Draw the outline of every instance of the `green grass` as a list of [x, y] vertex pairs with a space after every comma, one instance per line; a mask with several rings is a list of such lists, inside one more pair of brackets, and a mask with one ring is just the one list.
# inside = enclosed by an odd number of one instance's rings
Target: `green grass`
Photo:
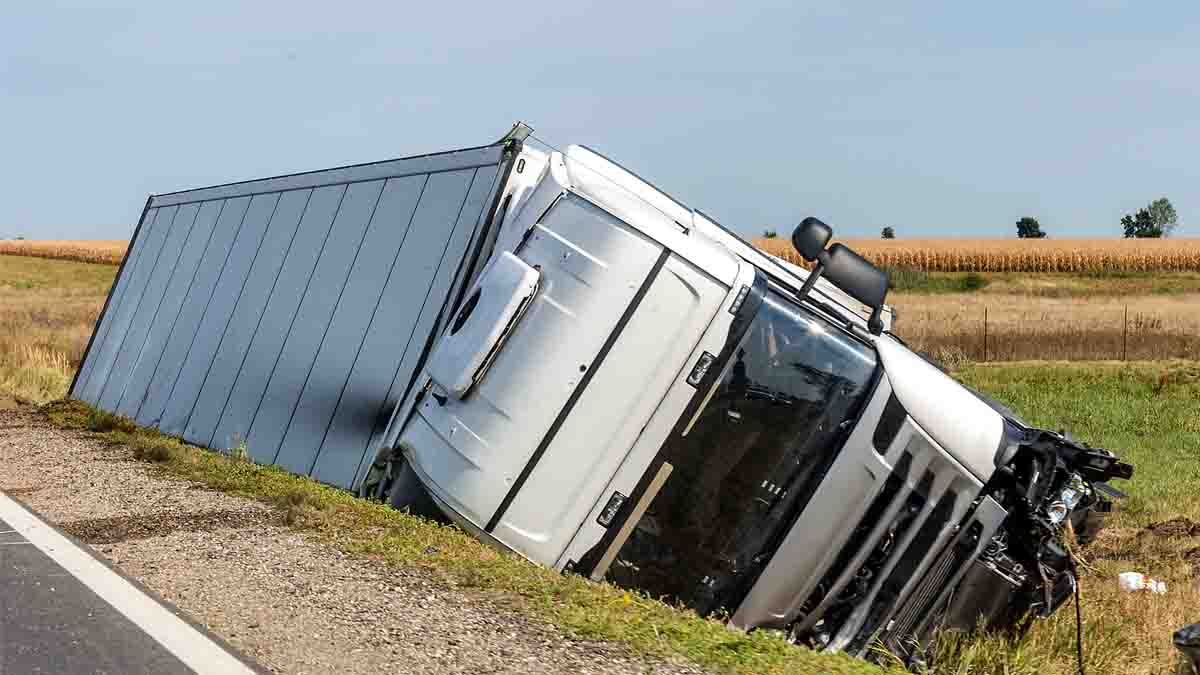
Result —
[[35, 291], [41, 289], [54, 289], [79, 292], [87, 294], [106, 294], [115, 277], [116, 267], [112, 265], [87, 263], [20, 256], [0, 255], [0, 289], [6, 288], [16, 290]]
[[919, 269], [903, 267], [885, 267], [889, 280], [889, 290], [896, 292], [923, 294], [948, 293], [966, 293], [978, 291], [988, 286], [990, 282], [986, 276], [975, 272], [961, 273], [931, 273]]
[[[1086, 562], [1080, 584], [1084, 598], [1086, 670], [1091, 675], [1181, 673], [1179, 657], [1170, 643], [1170, 632], [1198, 620], [1200, 603], [1200, 536], [1158, 535], [1147, 526], [1179, 517], [1200, 520], [1200, 365], [1195, 362], [1089, 363], [1048, 362], [998, 365], [967, 365], [956, 375], [1014, 408], [1032, 424], [1056, 430], [1063, 428], [1090, 445], [1108, 448], [1136, 466], [1133, 480], [1113, 482], [1130, 496], [1120, 502], [1097, 542], [1081, 553]], [[943, 669], [947, 673], [1003, 675], [1074, 672], [1074, 612], [1068, 605], [1047, 621], [1040, 622], [1022, 642], [1011, 644], [995, 639], [946, 640], [944, 653], [955, 666]], [[1169, 584], [1166, 596], [1123, 593], [1117, 589], [1116, 576], [1122, 571], [1140, 571]]]
[[[1170, 672], [1177, 659], [1168, 641], [1169, 631], [1195, 619], [1200, 590], [1191, 585], [1196, 572], [1182, 556], [1200, 545], [1200, 540], [1169, 540], [1143, 536], [1146, 525], [1179, 516], [1200, 518], [1200, 364], [1182, 363], [1039, 363], [965, 366], [955, 375], [1010, 405], [1033, 423], [1051, 429], [1066, 428], [1082, 441], [1109, 448], [1136, 465], [1135, 479], [1118, 486], [1129, 493], [1098, 543], [1083, 553], [1089, 560], [1083, 580], [1088, 672], [1093, 675]], [[431, 523], [271, 467], [263, 467], [96, 415], [83, 404], [67, 402], [46, 407], [50, 421], [72, 428], [109, 427], [98, 436], [125, 445], [162, 475], [194, 481], [273, 504], [284, 521], [350, 553], [426, 570], [449, 584], [479, 592], [499, 604], [539, 616], [580, 637], [621, 643], [636, 653], [682, 657], [720, 673], [878, 673], [882, 670], [858, 660], [793, 647], [771, 632], [743, 634], [679, 608], [605, 584], [557, 573], [487, 547], [455, 527]], [[1074, 612], [1069, 605], [1017, 643], [994, 637], [948, 637], [942, 641], [937, 675], [1074, 673]], [[1172, 585], [1168, 596], [1125, 595], [1116, 590], [1115, 575], [1127, 569], [1143, 570]]]
[[1200, 366], [1193, 362], [1139, 363], [1094, 362], [992, 365], [968, 365], [956, 375], [1019, 411], [1030, 423], [1056, 430], [1065, 429], [1082, 441], [1111, 450], [1137, 466], [1134, 479], [1119, 486], [1130, 494], [1113, 520], [1129, 526], [1142, 526], [1177, 515], [1200, 520]]

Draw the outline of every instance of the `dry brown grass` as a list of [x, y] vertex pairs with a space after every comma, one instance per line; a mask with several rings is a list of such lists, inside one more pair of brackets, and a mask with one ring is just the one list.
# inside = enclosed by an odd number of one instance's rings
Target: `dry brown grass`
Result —
[[[1200, 239], [1013, 239], [875, 239], [845, 240], [846, 244], [877, 265], [892, 267], [909, 267], [932, 272], [1122, 272], [1200, 271]], [[753, 242], [765, 251], [796, 263], [800, 261], [787, 238], [759, 238]]]
[[121, 263], [128, 246], [128, 240], [0, 240], [0, 255], [25, 256], [114, 265]]
[[115, 266], [0, 255], [0, 397], [7, 396], [34, 403], [41, 403], [64, 395], [85, 348], [116, 271]]
[[[1200, 294], [1190, 293], [1123, 296], [1106, 295], [1051, 297], [1012, 293], [896, 294], [889, 295], [888, 302], [896, 308], [898, 317], [892, 329], [913, 347], [952, 359], [959, 356], [974, 360], [1004, 361], [1027, 360], [1076, 360], [1121, 359], [1123, 355], [1132, 361], [1171, 358], [1200, 359]], [[984, 328], [985, 310], [987, 314], [987, 353], [984, 359]], [[1124, 329], [1128, 307], [1128, 334]]]

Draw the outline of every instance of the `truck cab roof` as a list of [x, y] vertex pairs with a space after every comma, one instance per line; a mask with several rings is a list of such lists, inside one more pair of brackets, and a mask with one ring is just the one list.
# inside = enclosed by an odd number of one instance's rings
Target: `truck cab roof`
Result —
[[[569, 145], [563, 153], [568, 163], [587, 167], [595, 176], [577, 176], [589, 183], [606, 182], [620, 188], [630, 196], [654, 208], [675, 223], [680, 232], [693, 237], [699, 236], [733, 253], [761, 270], [771, 278], [785, 287], [799, 288], [809, 276], [809, 270], [763, 252], [701, 210], [694, 209], [668, 194], [645, 179], [595, 150], [581, 145]], [[842, 314], [842, 318], [864, 326], [871, 313], [871, 308], [858, 301], [822, 277], [814, 286], [813, 293], [824, 305], [832, 307]], [[890, 329], [894, 314], [891, 308], [885, 306], [882, 318], [885, 329]]]

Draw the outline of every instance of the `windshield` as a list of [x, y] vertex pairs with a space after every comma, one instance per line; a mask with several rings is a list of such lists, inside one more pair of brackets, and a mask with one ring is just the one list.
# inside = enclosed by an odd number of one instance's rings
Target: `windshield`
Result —
[[713, 395], [691, 423], [667, 440], [661, 455], [671, 466], [670, 476], [619, 553], [608, 577], [614, 582], [680, 600], [704, 614], [723, 607], [732, 610], [780, 542], [782, 530], [804, 506], [838, 452], [874, 381], [875, 351], [818, 316], [770, 291], [720, 377]]

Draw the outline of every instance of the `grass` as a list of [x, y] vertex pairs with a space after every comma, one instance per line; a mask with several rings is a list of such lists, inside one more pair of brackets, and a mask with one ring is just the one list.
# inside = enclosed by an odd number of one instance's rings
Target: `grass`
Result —
[[[1200, 606], [1200, 541], [1200, 527], [1185, 534], [1153, 531], [1151, 526], [1178, 518], [1200, 521], [1200, 365], [1194, 362], [1071, 364], [1049, 362], [1043, 363], [966, 366], [957, 376], [1026, 414], [1031, 423], [1051, 429], [1066, 428], [1081, 440], [1110, 449], [1136, 465], [1135, 479], [1117, 486], [1128, 493], [1097, 542], [1083, 552], [1087, 562], [1082, 580], [1087, 672], [1093, 675], [1175, 673], [1180, 661], [1169, 640], [1172, 631], [1197, 620], [1196, 608]], [[1021, 644], [979, 639], [948, 641], [944, 651], [956, 665], [945, 673], [1073, 673], [1074, 612], [1068, 607], [1036, 627]], [[1115, 578], [1121, 571], [1140, 571], [1169, 584], [1167, 595], [1128, 594], [1118, 591]]]
[[912, 267], [885, 267], [889, 280], [889, 289], [895, 292], [927, 294], [946, 293], [968, 293], [978, 291], [989, 285], [989, 278], [976, 272], [958, 273], [932, 273]]
[[[973, 360], [1014, 361], [1037, 359], [1103, 360], [1121, 359], [1123, 352], [1129, 360], [1168, 358], [1200, 359], [1200, 294], [1097, 296], [1031, 296], [1026, 294], [993, 292], [996, 282], [976, 293], [894, 293], [887, 298], [899, 315], [892, 329], [915, 348], [931, 351], [941, 348], [959, 351]], [[984, 314], [987, 318], [987, 352], [984, 356]]]
[[115, 266], [0, 255], [0, 396], [37, 404], [63, 397], [79, 362], [116, 271]]

